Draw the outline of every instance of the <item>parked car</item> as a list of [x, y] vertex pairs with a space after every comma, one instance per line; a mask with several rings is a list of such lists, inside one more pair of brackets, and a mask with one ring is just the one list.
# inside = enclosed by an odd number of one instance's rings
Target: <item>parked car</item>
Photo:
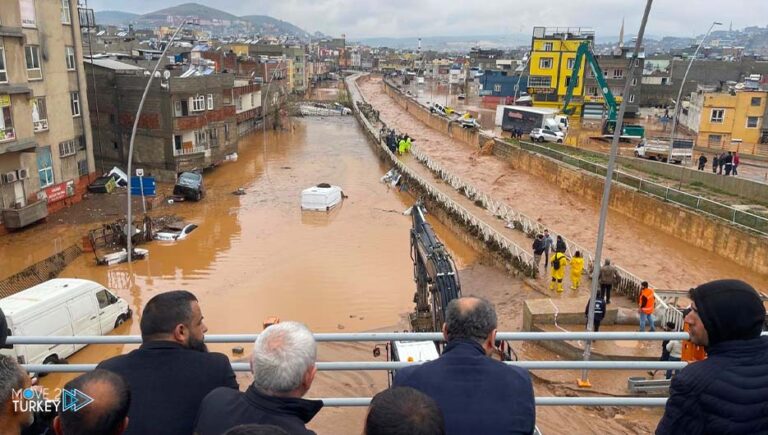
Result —
[[[26, 336], [59, 336], [63, 337], [105, 335], [132, 317], [132, 311], [127, 302], [96, 282], [79, 279], [53, 279], [10, 296], [0, 299], [0, 307], [5, 314], [11, 335]], [[0, 353], [11, 356], [22, 364], [52, 364], [62, 361], [85, 346], [84, 344], [38, 344], [20, 345], [16, 344], [9, 349], [1, 349]]]
[[458, 121], [463, 128], [471, 129], [474, 128], [478, 129], [482, 127], [481, 126], [477, 119], [471, 117], [465, 118], [466, 117], [461, 117]]
[[531, 140], [535, 142], [547, 142], [558, 143], [560, 144], [564, 142], [564, 134], [561, 132], [556, 132], [546, 129], [536, 128], [531, 131], [530, 136]]
[[446, 115], [447, 114], [446, 109], [444, 106], [438, 103], [433, 103], [429, 106], [431, 114], [432, 113], [437, 113], [442, 115]]
[[87, 190], [92, 193], [111, 193], [115, 189], [116, 185], [116, 180], [114, 175], [109, 175], [105, 176], [99, 177], [88, 185]]
[[205, 196], [205, 192], [202, 174], [195, 172], [182, 172], [179, 176], [173, 190], [173, 194], [176, 195], [181, 196], [188, 200], [199, 201]]

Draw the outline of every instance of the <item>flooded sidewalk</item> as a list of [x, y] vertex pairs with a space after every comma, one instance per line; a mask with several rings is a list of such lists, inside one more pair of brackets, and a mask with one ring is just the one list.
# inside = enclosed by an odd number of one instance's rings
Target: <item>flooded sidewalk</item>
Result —
[[[584, 200], [523, 171], [517, 170], [496, 157], [477, 155], [476, 150], [428, 127], [398, 106], [383, 90], [381, 79], [373, 78], [358, 83], [367, 101], [378, 110], [383, 121], [414, 138], [417, 146], [446, 169], [494, 198], [503, 202], [584, 246], [594, 246], [597, 230], [599, 204], [590, 200]], [[768, 288], [768, 277], [753, 272], [746, 268], [645, 225], [627, 216], [610, 211], [603, 256], [609, 258], [629, 271], [661, 288], [688, 288], [709, 280], [728, 277], [744, 279], [759, 288]]]

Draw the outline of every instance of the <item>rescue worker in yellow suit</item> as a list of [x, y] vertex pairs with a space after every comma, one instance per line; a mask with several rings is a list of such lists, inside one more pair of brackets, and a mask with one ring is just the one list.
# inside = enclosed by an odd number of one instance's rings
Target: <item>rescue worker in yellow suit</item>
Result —
[[580, 251], [576, 251], [573, 258], [571, 260], [571, 290], [577, 290], [580, 285], [580, 281], [584, 266], [584, 259], [581, 254]]
[[553, 256], [551, 262], [552, 271], [551, 274], [552, 276], [550, 286], [550, 290], [556, 289], [558, 293], [563, 292], [562, 282], [564, 278], [568, 262], [567, 258], [563, 252], [557, 251]]
[[407, 150], [407, 143], [405, 137], [402, 137], [398, 143], [398, 151], [399, 155], [403, 155]]
[[406, 135], [405, 140], [406, 140], [406, 144], [405, 151], [409, 153], [412, 146], [412, 139], [411, 137]]

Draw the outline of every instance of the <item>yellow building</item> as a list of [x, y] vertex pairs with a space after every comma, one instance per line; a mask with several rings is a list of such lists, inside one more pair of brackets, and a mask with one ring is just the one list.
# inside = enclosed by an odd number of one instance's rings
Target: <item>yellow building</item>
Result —
[[755, 144], [759, 142], [764, 121], [768, 91], [734, 89], [730, 92], [708, 92], [704, 90], [700, 90], [692, 94], [690, 105], [684, 109], [681, 115], [681, 122], [697, 134], [697, 144], [711, 148], [725, 148], [737, 150], [739, 144]]
[[[579, 28], [558, 28], [534, 27], [529, 68], [528, 92], [532, 97], [534, 106], [558, 109], [562, 109], [564, 97], [571, 79], [572, 72], [578, 47], [583, 41], [594, 41], [594, 30]], [[584, 90], [583, 86], [585, 62], [582, 62], [573, 93], [574, 97], [572, 105], [575, 107], [574, 116], [579, 117], [582, 111]]]
[[230, 50], [238, 56], [245, 57], [249, 56], [249, 45], [247, 44], [233, 43], [226, 46], [228, 50]]

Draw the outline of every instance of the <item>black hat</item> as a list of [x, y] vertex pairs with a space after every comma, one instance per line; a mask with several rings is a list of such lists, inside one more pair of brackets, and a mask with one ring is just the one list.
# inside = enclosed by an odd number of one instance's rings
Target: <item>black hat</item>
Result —
[[714, 281], [700, 285], [691, 291], [691, 296], [696, 305], [697, 311], [708, 334], [710, 346], [724, 341], [753, 339], [760, 336], [765, 320], [766, 310], [761, 299], [755, 289], [748, 284], [739, 280], [728, 279]]

